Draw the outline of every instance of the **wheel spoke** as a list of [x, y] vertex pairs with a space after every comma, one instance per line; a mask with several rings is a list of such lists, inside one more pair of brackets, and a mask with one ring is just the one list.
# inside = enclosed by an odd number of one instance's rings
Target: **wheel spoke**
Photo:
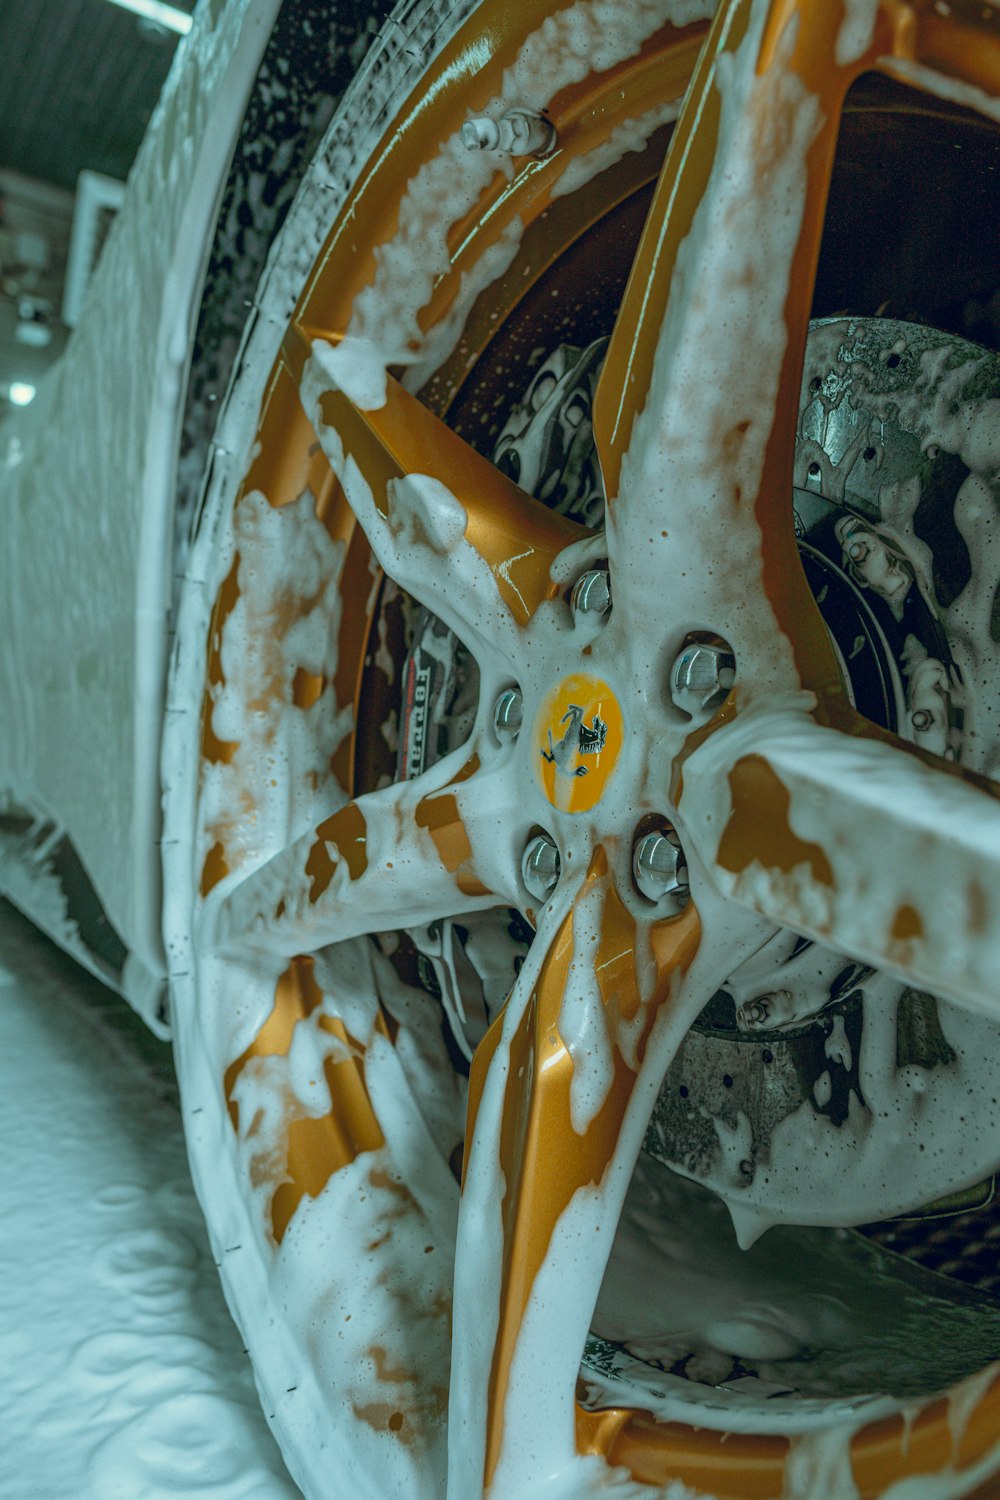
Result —
[[749, 951], [762, 940], [758, 919], [730, 925], [724, 945], [702, 944], [702, 923], [693, 903], [675, 919], [637, 924], [611, 885], [600, 849], [579, 892], [545, 918], [505, 1009], [476, 1054], [471, 1081], [465, 1180], [459, 1230], [453, 1341], [451, 1493], [478, 1494], [477, 1484], [513, 1489], [573, 1451], [575, 1385], [586, 1336], [631, 1173], [662, 1076], [691, 1021], [724, 978], [741, 947]]
[[996, 975], [1000, 966], [1000, 789], [983, 777], [959, 769], [877, 728], [842, 705], [831, 716], [833, 727], [795, 710], [749, 716], [717, 731], [685, 762], [681, 806], [688, 843], [710, 867], [719, 890], [774, 920], [861, 961], [892, 971], [923, 990], [945, 995], [985, 1014], [998, 1014]]
[[723, 635], [738, 651], [742, 695], [805, 684], [820, 689], [838, 679], [828, 639], [798, 562], [791, 511], [792, 470], [800, 379], [820, 235], [844, 94], [874, 47], [839, 65], [842, 9], [820, 0], [789, 7], [730, 0], [719, 8], [666, 161], [608, 352], [595, 404], [594, 431], [610, 502], [607, 530], [617, 605], [642, 617], [670, 579], [661, 628], [702, 626]]
[[541, 603], [564, 592], [567, 578], [552, 579], [553, 566], [564, 549], [587, 541], [591, 533], [533, 500], [382, 370], [363, 385], [356, 371], [372, 350], [361, 351], [362, 340], [344, 338], [337, 346], [317, 339], [307, 361], [301, 333], [286, 340], [303, 371], [302, 398], [325, 453], [381, 566], [397, 583], [468, 640], [501, 644], [515, 640], [518, 629], [527, 626]]
[[220, 888], [219, 899], [205, 908], [205, 936], [209, 945], [220, 949], [253, 943], [288, 956], [371, 932], [426, 924], [439, 918], [490, 906], [510, 897], [495, 893], [482, 877], [490, 878], [490, 847], [474, 859], [465, 817], [481, 801], [491, 806], [502, 792], [473, 755], [450, 778], [441, 772], [456, 763], [453, 756], [418, 778], [354, 799], [281, 851], [231, 889]]

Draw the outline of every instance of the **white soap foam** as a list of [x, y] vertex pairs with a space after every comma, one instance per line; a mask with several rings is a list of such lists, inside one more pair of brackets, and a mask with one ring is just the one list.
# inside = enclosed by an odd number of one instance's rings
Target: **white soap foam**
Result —
[[47, 1500], [159, 1500], [168, 1494], [226, 1500], [294, 1500], [298, 1495], [259, 1411], [252, 1372], [222, 1296], [188, 1169], [168, 1050], [149, 1060], [121, 1006], [7, 909], [0, 907], [0, 1130], [16, 1165], [0, 1183], [0, 1362], [5, 1370], [3, 1455], [0, 1461], [0, 1495], [9, 1500], [41, 1495]]

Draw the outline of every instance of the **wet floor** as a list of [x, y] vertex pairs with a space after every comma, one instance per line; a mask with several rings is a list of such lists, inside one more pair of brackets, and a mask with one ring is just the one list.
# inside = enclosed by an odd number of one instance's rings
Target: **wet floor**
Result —
[[5, 903], [0, 902], [0, 1381], [0, 1500], [296, 1500], [299, 1496], [259, 1410], [249, 1362], [226, 1308], [189, 1177], [170, 1048], [151, 1036], [126, 1006], [57, 950]]

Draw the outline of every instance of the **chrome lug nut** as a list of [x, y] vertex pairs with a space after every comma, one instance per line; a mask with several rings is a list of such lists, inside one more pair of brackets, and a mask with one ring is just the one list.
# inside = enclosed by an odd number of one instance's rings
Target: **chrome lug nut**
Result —
[[521, 692], [515, 688], [510, 688], [501, 693], [495, 704], [493, 718], [495, 732], [501, 743], [511, 743], [516, 740], [522, 726], [523, 716], [523, 700]]
[[530, 111], [517, 109], [509, 111], [497, 120], [487, 115], [474, 117], [464, 123], [461, 132], [462, 142], [468, 150], [505, 151], [515, 157], [549, 155], [556, 145], [556, 133], [552, 124], [541, 116]]
[[530, 895], [541, 904], [547, 901], [558, 881], [561, 868], [559, 852], [551, 838], [544, 834], [533, 837], [528, 843], [522, 856], [521, 867], [522, 880]]
[[671, 697], [675, 705], [695, 718], [719, 706], [734, 684], [735, 678], [735, 659], [729, 647], [707, 643], [692, 642], [683, 648], [674, 662], [670, 676]]
[[605, 614], [610, 610], [611, 604], [610, 578], [607, 570], [588, 570], [576, 582], [571, 593], [571, 603], [574, 613], [583, 614]]
[[678, 844], [665, 834], [655, 831], [645, 835], [637, 841], [633, 851], [633, 875], [636, 887], [647, 900], [657, 903], [669, 897], [678, 902], [687, 895], [688, 881], [686, 862]]

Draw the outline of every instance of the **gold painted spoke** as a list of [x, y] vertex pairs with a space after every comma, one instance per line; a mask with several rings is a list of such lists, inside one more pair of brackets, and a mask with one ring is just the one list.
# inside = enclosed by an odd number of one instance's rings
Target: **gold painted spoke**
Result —
[[478, 1485], [507, 1491], [573, 1450], [575, 1384], [588, 1328], [632, 1169], [662, 1075], [694, 1016], [725, 975], [732, 951], [710, 977], [698, 962], [701, 924], [693, 905], [673, 920], [639, 926], [612, 887], [600, 849], [575, 899], [548, 911], [504, 1011], [482, 1043], [472, 1066], [466, 1167], [458, 1241], [450, 1423], [454, 1431], [451, 1483], [457, 1493], [479, 1493]]
[[[552, 581], [552, 564], [567, 547], [587, 540], [591, 533], [534, 501], [388, 375], [381, 375], [378, 390], [357, 390], [348, 375], [354, 343], [347, 338], [334, 347], [317, 339], [305, 369], [301, 394], [324, 451], [384, 571], [464, 637], [494, 642], [512, 637], [513, 628], [527, 625], [541, 603], [564, 592], [567, 580]], [[294, 334], [288, 341], [302, 363], [302, 334]]]
[[486, 883], [490, 851], [475, 861], [464, 818], [480, 798], [497, 799], [498, 792], [473, 755], [450, 779], [441, 774], [445, 761], [420, 777], [352, 800], [230, 888], [221, 887], [219, 897], [206, 906], [205, 938], [215, 948], [255, 945], [289, 956], [367, 933], [427, 924], [437, 919], [498, 904], [502, 899]]
[[947, 996], [983, 1014], [1000, 1014], [996, 977], [1000, 969], [1000, 787], [874, 727], [855, 711], [841, 704], [829, 711], [827, 725], [796, 711], [752, 715], [717, 730], [684, 764], [681, 810], [688, 848], [696, 850], [720, 891], [775, 921], [865, 963], [895, 972], [918, 988]]
[[801, 373], [820, 235], [844, 93], [875, 48], [839, 67], [833, 63], [844, 9], [825, 0], [805, 0], [791, 9], [782, 1], [723, 0], [700, 60], [662, 172], [608, 352], [595, 402], [595, 437], [609, 498], [608, 535], [616, 605], [648, 618], [650, 599], [663, 599], [662, 628], [702, 626], [720, 633], [736, 648], [743, 690], [831, 686], [838, 678], [831, 648], [798, 560], [790, 501]]

